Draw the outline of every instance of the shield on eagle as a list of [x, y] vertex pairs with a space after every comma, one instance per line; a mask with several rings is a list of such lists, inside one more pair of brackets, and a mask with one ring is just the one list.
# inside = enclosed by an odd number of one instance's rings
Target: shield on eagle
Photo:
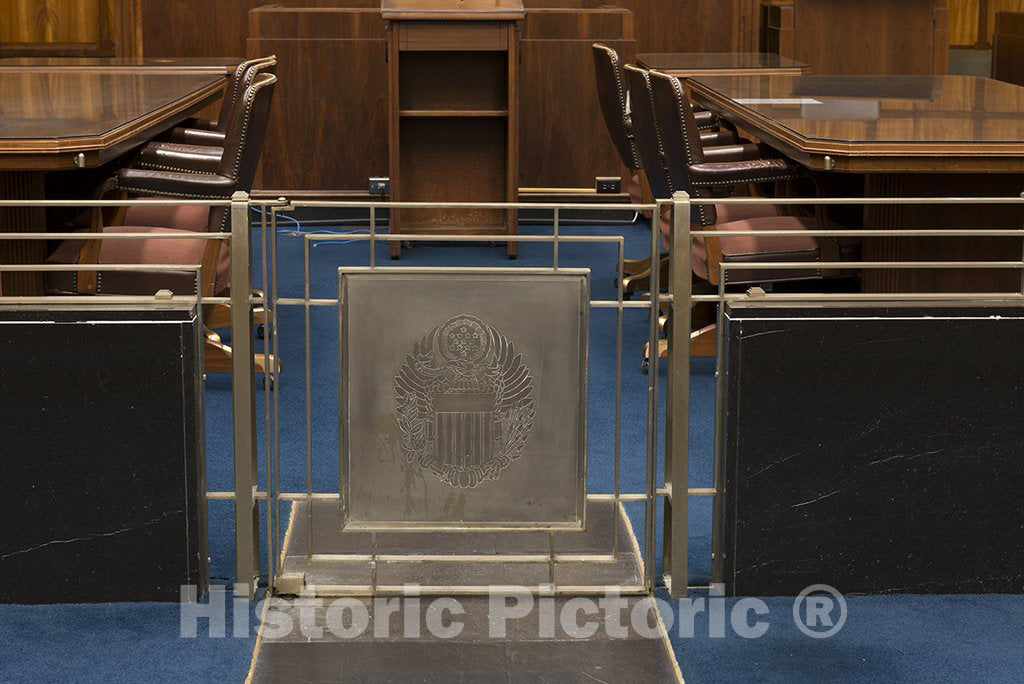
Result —
[[520, 455], [533, 427], [535, 406], [533, 377], [511, 340], [485, 321], [471, 314], [458, 314], [428, 331], [406, 356], [395, 377], [395, 409], [402, 436], [401, 445], [408, 462], [416, 462], [439, 480], [455, 488], [473, 488], [487, 480], [497, 480], [503, 471]]

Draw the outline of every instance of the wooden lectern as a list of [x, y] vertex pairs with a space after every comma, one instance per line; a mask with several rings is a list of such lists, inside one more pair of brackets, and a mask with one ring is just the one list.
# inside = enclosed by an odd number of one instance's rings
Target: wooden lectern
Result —
[[[516, 200], [518, 181], [518, 23], [525, 15], [521, 0], [381, 0], [382, 17], [387, 23], [388, 61], [389, 169], [392, 199], [399, 202], [507, 202]], [[509, 209], [394, 209], [390, 217], [391, 233], [436, 233], [478, 235], [516, 234], [517, 211]], [[518, 256], [518, 243], [507, 242], [508, 257]], [[391, 258], [400, 256], [400, 241], [391, 241]]]

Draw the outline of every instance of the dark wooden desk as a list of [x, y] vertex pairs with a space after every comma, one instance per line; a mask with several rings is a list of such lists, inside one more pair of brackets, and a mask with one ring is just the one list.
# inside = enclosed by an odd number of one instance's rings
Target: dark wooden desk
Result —
[[723, 53], [643, 53], [637, 55], [637, 62], [639, 66], [664, 72], [682, 78], [691, 78], [700, 76], [793, 74], [797, 75], [809, 72], [810, 66], [772, 53], [721, 52]]
[[[700, 77], [689, 81], [694, 99], [811, 170], [823, 171], [829, 195], [868, 196], [1018, 196], [1024, 188], [1024, 87], [982, 78], [958, 76], [769, 76]], [[835, 212], [849, 228], [1020, 228], [1024, 223], [1024, 209], [1002, 205], [907, 205], [867, 207], [860, 216]], [[1014, 238], [873, 238], [865, 241], [865, 260], [1020, 260], [1021, 240]], [[1020, 291], [1019, 271], [903, 271], [865, 273], [865, 285], [871, 291]]]
[[[44, 175], [49, 171], [98, 167], [120, 156], [221, 97], [225, 81], [224, 72], [187, 74], [152, 71], [137, 74], [119, 67], [109, 71], [65, 71], [62, 66], [43, 70], [30, 64], [27, 71], [0, 69], [0, 197], [7, 199], [40, 199], [44, 197]], [[37, 207], [0, 207], [0, 232], [45, 231], [45, 212]], [[0, 241], [0, 263], [43, 263], [47, 249], [43, 241]], [[2, 293], [12, 295], [41, 293], [41, 273], [4, 273]]]

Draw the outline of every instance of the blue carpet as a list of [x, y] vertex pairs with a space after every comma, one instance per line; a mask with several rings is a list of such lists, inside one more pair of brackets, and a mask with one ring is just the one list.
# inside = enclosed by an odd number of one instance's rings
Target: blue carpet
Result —
[[[682, 637], [673, 629], [673, 643], [688, 682], [747, 681], [920, 681], [1020, 681], [1024, 678], [1021, 627], [1024, 622], [1024, 598], [993, 596], [929, 597], [925, 596], [849, 597], [849, 620], [839, 635], [822, 641], [803, 636], [793, 625], [790, 599], [768, 599], [771, 626], [763, 638], [746, 640], [727, 629], [725, 638], [710, 637], [706, 615], [697, 617], [693, 636]], [[178, 604], [121, 604], [117, 605], [0, 606], [0, 634], [4, 647], [0, 662], [0, 681], [166, 681], [241, 681], [247, 670], [254, 637], [180, 639]], [[311, 318], [313, 490], [320, 492], [338, 491], [337, 313], [330, 307], [314, 309]], [[306, 490], [306, 455], [303, 309], [294, 307], [281, 311], [278, 322], [280, 353], [285, 369], [276, 389], [280, 401], [281, 484], [284, 491]], [[615, 359], [615, 312], [599, 310], [592, 315], [590, 359], [589, 488], [591, 492], [612, 492]], [[644, 479], [647, 376], [640, 371], [642, 343], [648, 333], [646, 311], [626, 311], [623, 344], [622, 492], [642, 492]], [[505, 260], [503, 246], [420, 244], [404, 252], [400, 266], [550, 267], [551, 246], [523, 243], [518, 261]], [[714, 363], [703, 360], [694, 362], [691, 395], [690, 486], [710, 487], [714, 413]], [[230, 381], [224, 376], [210, 376], [206, 384], [208, 486], [212, 490], [232, 490]], [[336, 297], [338, 265], [365, 266], [366, 244], [318, 243], [309, 253], [313, 297]], [[211, 501], [209, 527], [212, 582], [230, 584], [234, 570], [234, 518], [231, 504]], [[615, 245], [562, 245], [560, 266], [592, 268], [593, 298], [612, 299]], [[693, 583], [707, 582], [710, 575], [710, 500], [699, 498], [691, 501], [690, 572]], [[284, 236], [279, 239], [279, 296], [303, 296], [302, 240]], [[563, 229], [566, 234], [625, 235], [627, 258], [647, 255], [650, 232], [641, 224], [624, 226]], [[260, 479], [265, 483], [263, 411], [259, 409]], [[378, 245], [377, 264], [389, 266], [386, 242]], [[640, 533], [640, 505], [628, 509]], [[544, 233], [546, 228], [524, 227], [523, 233]], [[659, 382], [664, 407], [664, 370]], [[402, 312], [382, 310], [381, 315], [399, 316]]]

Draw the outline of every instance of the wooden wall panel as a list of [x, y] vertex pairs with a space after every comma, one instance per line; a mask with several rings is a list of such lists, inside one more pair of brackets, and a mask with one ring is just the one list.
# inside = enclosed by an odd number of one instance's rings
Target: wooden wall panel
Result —
[[607, 132], [598, 104], [591, 47], [594, 42], [602, 42], [617, 50], [624, 61], [634, 61], [636, 48], [632, 36], [632, 13], [622, 10], [607, 9], [603, 10], [528, 10], [523, 28], [521, 48], [520, 143], [520, 188], [594, 188], [596, 176], [621, 177], [624, 189], [629, 177]]
[[[779, 54], [807, 64], [817, 74], [945, 74], [948, 60], [948, 24], [945, 0], [860, 0], [855, 5], [843, 0], [793, 0], [789, 2], [768, 3], [780, 11]], [[792, 24], [792, 48], [788, 35]]]
[[1024, 12], [1024, 0], [948, 0], [950, 15], [950, 45], [959, 47], [988, 48], [993, 44], [997, 13], [1004, 11], [1011, 12]]
[[49, 56], [115, 56], [112, 20], [113, 0], [78, 0], [71, 2], [64, 0], [4, 0], [0, 5], [0, 56], [44, 57]]
[[340, 195], [342, 191], [366, 192], [368, 177], [388, 174], [386, 45], [383, 22], [376, 10], [311, 9], [297, 12], [285, 9], [263, 9], [250, 13], [252, 36], [248, 41], [248, 56], [278, 55], [278, 83], [256, 188], [262, 190], [308, 190]]
[[[594, 9], [611, 6], [633, 11], [635, 16], [634, 34], [639, 52], [756, 50], [759, 21], [759, 0], [524, 0], [526, 8]], [[141, 39], [145, 56], [157, 57], [190, 56], [244, 56], [248, 28], [246, 17], [249, 10], [269, 4], [267, 0], [144, 0], [140, 11]], [[271, 4], [282, 7], [318, 7], [379, 8], [379, 0], [276, 0]]]
[[250, 10], [261, 6], [326, 8], [343, 6], [349, 8], [379, 8], [380, 0], [143, 0], [141, 15], [143, 52], [148, 57], [244, 57], [246, 53], [246, 41], [249, 36], [248, 14]]
[[979, 24], [979, 0], [948, 0], [949, 7], [950, 45], [961, 47], [974, 47], [978, 40]]
[[993, 41], [993, 53], [992, 78], [1024, 86], [1024, 13], [1018, 12], [1003, 12], [996, 16], [996, 31]]

